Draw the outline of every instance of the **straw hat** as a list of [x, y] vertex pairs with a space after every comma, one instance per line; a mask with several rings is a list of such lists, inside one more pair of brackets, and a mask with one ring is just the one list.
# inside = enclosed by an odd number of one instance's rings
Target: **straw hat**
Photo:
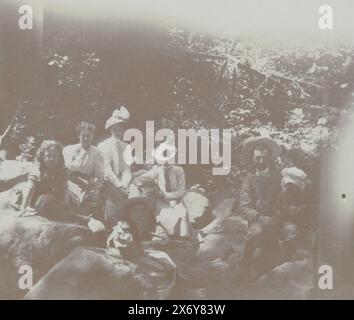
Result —
[[121, 106], [120, 109], [117, 109], [113, 112], [111, 117], [106, 121], [105, 128], [106, 130], [110, 128], [112, 126], [119, 123], [123, 123], [128, 121], [130, 117], [130, 114], [128, 110], [123, 106]]
[[273, 160], [277, 160], [275, 159], [280, 156], [281, 150], [280, 146], [273, 140], [267, 137], [258, 136], [256, 137], [251, 137], [244, 140], [241, 152], [242, 157], [247, 161], [252, 161], [253, 159], [253, 154], [256, 147], [260, 145], [264, 145], [270, 150]]
[[[131, 231], [136, 237], [138, 233], [136, 222], [131, 220], [131, 210], [129, 210], [132, 206], [137, 204], [142, 205], [147, 209], [142, 212], [144, 212], [143, 224], [143, 229], [138, 237], [142, 240], [152, 240], [152, 232], [154, 232], [157, 223], [155, 213], [156, 206], [156, 202], [154, 199], [146, 197], [135, 197], [127, 199], [123, 202], [120, 208], [121, 216], [122, 220], [127, 222], [130, 226], [132, 228]], [[144, 218], [148, 218], [146, 221]]]

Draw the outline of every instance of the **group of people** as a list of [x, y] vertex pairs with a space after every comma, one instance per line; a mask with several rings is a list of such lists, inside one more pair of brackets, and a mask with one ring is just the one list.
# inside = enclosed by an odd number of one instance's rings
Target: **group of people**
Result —
[[279, 263], [290, 260], [299, 242], [299, 236], [309, 225], [310, 218], [313, 213], [311, 193], [310, 191], [311, 183], [306, 173], [292, 162], [290, 157], [283, 157], [283, 169], [276, 168], [276, 160], [281, 156], [281, 149], [275, 141], [267, 137], [252, 137], [244, 141], [242, 152], [244, 159], [253, 164], [253, 170], [246, 175], [241, 184], [240, 197], [240, 214], [248, 223], [248, 228], [246, 236], [243, 257], [241, 261], [241, 266], [254, 266], [264, 273]]
[[[76, 130], [79, 143], [63, 147], [59, 141], [45, 139], [39, 147], [32, 165], [28, 173], [7, 184], [7, 188], [17, 184], [25, 177], [27, 181], [21, 185], [20, 195], [15, 206], [17, 217], [40, 215], [52, 220], [77, 223], [85, 225], [94, 233], [109, 233], [107, 240], [107, 246], [118, 246], [122, 252], [122, 244], [128, 241], [131, 251], [143, 240], [151, 240], [155, 235], [161, 238], [165, 236], [177, 237], [182, 239], [190, 236], [190, 230], [186, 209], [181, 203], [181, 199], [185, 192], [185, 174], [183, 168], [166, 162], [159, 165], [154, 165], [148, 170], [137, 172], [132, 172], [130, 164], [126, 162], [123, 156], [125, 149], [130, 147], [121, 140], [130, 117], [129, 111], [123, 106], [114, 111], [104, 126], [112, 135], [94, 147], [93, 142], [96, 129], [95, 125], [87, 122], [78, 123]], [[158, 223], [157, 215], [169, 212], [179, 221], [177, 230], [168, 230]], [[160, 154], [162, 144], [154, 152]], [[161, 232], [155, 233], [156, 229]]]
[[[23, 185], [17, 208], [16, 216], [28, 216], [38, 214], [49, 219], [84, 224], [94, 233], [106, 232], [107, 247], [118, 250], [127, 256], [142, 251], [141, 241], [167, 236], [182, 239], [192, 239], [193, 232], [186, 207], [182, 200], [186, 190], [185, 174], [183, 168], [165, 161], [142, 172], [132, 172], [130, 165], [123, 159], [124, 150], [130, 146], [121, 140], [130, 117], [129, 111], [124, 107], [119, 107], [106, 122], [105, 129], [110, 131], [111, 136], [96, 146], [92, 144], [96, 128], [93, 124], [86, 122], [79, 123], [76, 129], [79, 143], [63, 147], [60, 142], [52, 140], [43, 141], [38, 149], [30, 171], [26, 175], [27, 182]], [[294, 165], [289, 164], [281, 172], [276, 168], [275, 164], [281, 152], [279, 145], [272, 139], [265, 137], [250, 137], [243, 142], [242, 155], [247, 162], [253, 164], [253, 169], [242, 181], [238, 212], [249, 223], [241, 266], [245, 267], [272, 264], [277, 259], [273, 256], [280, 253], [281, 259], [289, 259], [295, 250], [299, 232], [309, 209], [309, 182], [306, 173]], [[178, 223], [174, 224], [171, 231], [160, 221], [165, 217], [174, 217]], [[20, 182], [16, 179], [13, 184]]]

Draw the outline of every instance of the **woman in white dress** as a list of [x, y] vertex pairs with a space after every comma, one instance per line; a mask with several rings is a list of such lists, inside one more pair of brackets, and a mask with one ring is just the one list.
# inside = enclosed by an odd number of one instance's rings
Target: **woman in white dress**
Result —
[[100, 202], [100, 195], [104, 180], [104, 159], [102, 153], [97, 147], [92, 145], [93, 138], [95, 133], [95, 125], [85, 122], [80, 122], [76, 129], [79, 140], [79, 144], [70, 145], [66, 146], [63, 151], [65, 166], [68, 172], [69, 180], [69, 201], [80, 213], [88, 215], [93, 215], [98, 218], [101, 218], [102, 212], [102, 208]]

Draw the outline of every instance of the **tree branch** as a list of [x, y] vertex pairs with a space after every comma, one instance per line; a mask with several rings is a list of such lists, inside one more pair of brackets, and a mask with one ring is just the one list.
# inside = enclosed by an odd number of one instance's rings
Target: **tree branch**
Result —
[[259, 76], [260, 77], [262, 77], [263, 81], [267, 78], [272, 78], [270, 77], [276, 78], [290, 82], [296, 82], [303, 85], [314, 87], [319, 90], [321, 86], [315, 83], [298, 79], [291, 78], [284, 75], [281, 75], [275, 72], [270, 72], [268, 76], [261, 72], [251, 67], [250, 66], [240, 62], [237, 58], [230, 55], [231, 54], [225, 55], [217, 55], [205, 53], [201, 53], [189, 51], [186, 51], [187, 53], [204, 58], [214, 59], [221, 60], [233, 60], [237, 65], [240, 69], [242, 69]]

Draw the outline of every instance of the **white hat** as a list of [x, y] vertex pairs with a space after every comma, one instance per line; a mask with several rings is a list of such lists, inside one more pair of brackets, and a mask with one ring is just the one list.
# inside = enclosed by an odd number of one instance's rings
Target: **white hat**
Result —
[[[171, 159], [175, 157], [177, 151], [175, 146], [174, 145], [163, 142], [154, 150], [153, 149], [152, 154], [156, 161], [161, 164], [162, 163], [168, 162]], [[168, 151], [168, 155], [166, 157], [163, 155], [164, 151]]]
[[120, 123], [126, 122], [129, 120], [130, 116], [130, 114], [128, 110], [123, 106], [121, 106], [120, 109], [115, 109], [117, 110], [113, 111], [112, 116], [106, 121], [105, 128], [106, 130], [110, 128], [113, 125]]
[[282, 170], [281, 175], [282, 173], [282, 178], [281, 183], [282, 187], [286, 185], [287, 183], [291, 183], [297, 185], [302, 191], [305, 189], [306, 183], [307, 174], [302, 170], [296, 167], [289, 167], [291, 168], [286, 168]]

